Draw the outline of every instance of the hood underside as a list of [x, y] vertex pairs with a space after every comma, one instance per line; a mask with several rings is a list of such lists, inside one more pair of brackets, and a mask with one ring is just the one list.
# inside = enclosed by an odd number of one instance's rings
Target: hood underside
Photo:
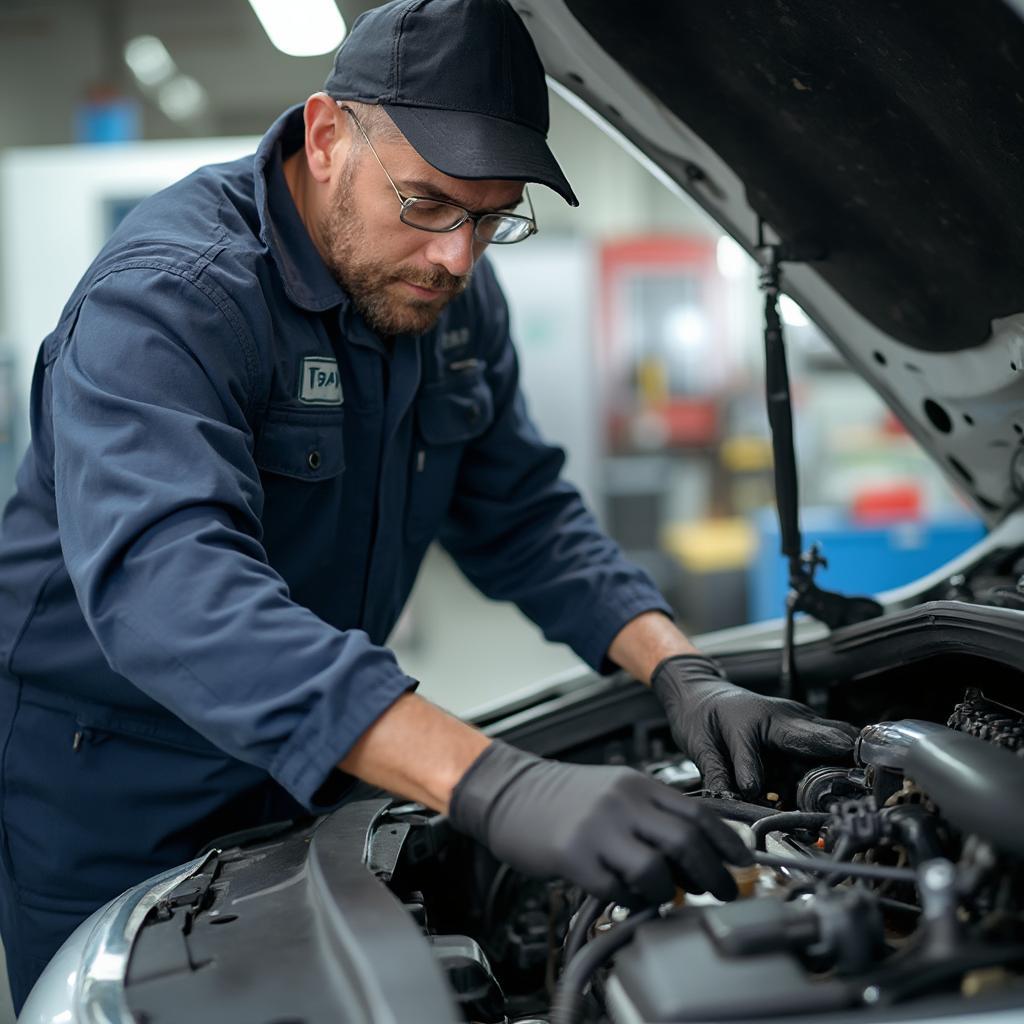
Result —
[[1024, 112], [1024, 0], [934, 1], [887, 0], [869, 4], [823, 4], [814, 0], [721, 0], [712, 4], [640, 0], [627, 5], [598, 0], [512, 0], [530, 29], [549, 75], [704, 209], [750, 253], [756, 252], [759, 220], [766, 224], [766, 237], [802, 254], [784, 265], [782, 289], [799, 302], [859, 374], [873, 387], [983, 518], [992, 526], [1024, 500]]
[[877, 327], [908, 346], [927, 351], [953, 351], [982, 344], [990, 334], [990, 321], [1024, 309], [1024, 22], [1000, 0], [835, 4], [808, 0], [762, 3], [733, 0], [702, 4], [641, 0], [625, 6], [600, 0], [569, 0], [568, 7], [598, 43], [729, 164], [745, 184], [748, 202], [786, 241], [821, 252], [820, 274]]

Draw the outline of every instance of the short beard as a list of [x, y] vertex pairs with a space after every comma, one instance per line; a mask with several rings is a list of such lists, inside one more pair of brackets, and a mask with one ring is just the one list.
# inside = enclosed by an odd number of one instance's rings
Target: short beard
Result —
[[[420, 334], [434, 326], [445, 306], [467, 287], [471, 275], [455, 277], [439, 266], [428, 272], [416, 268], [386, 267], [370, 257], [373, 247], [366, 226], [355, 213], [351, 187], [355, 164], [350, 157], [332, 202], [317, 225], [328, 268], [348, 294], [357, 310], [371, 329], [384, 338], [405, 333]], [[403, 280], [425, 288], [442, 290], [447, 293], [439, 298], [423, 300], [407, 294], [397, 295], [400, 290], [394, 286]]]

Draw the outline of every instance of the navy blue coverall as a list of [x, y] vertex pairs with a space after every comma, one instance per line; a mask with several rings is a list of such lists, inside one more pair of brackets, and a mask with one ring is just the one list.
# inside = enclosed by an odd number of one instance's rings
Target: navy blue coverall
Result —
[[314, 248], [288, 192], [281, 162], [303, 144], [302, 108], [292, 108], [267, 133], [254, 157], [203, 169], [140, 204], [122, 224], [80, 282], [38, 356], [31, 403], [32, 438], [0, 533], [0, 923], [17, 1004], [57, 947], [85, 916], [130, 885], [190, 858], [215, 835], [334, 807], [351, 781], [335, 768], [359, 736], [402, 694], [415, 686], [385, 646], [430, 542], [438, 536], [471, 581], [491, 598], [514, 601], [552, 640], [568, 643], [590, 665], [603, 670], [610, 641], [629, 620], [648, 609], [668, 610], [650, 581], [601, 533], [574, 489], [559, 478], [564, 454], [541, 441], [523, 406], [504, 299], [486, 260], [429, 333], [397, 337], [391, 353], [367, 327]]

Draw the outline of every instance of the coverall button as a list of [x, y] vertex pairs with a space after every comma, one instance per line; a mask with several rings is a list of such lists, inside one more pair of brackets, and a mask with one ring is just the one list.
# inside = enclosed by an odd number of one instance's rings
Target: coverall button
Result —
[[308, 454], [307, 461], [309, 468], [315, 471], [321, 466], [321, 456], [319, 450], [313, 450]]

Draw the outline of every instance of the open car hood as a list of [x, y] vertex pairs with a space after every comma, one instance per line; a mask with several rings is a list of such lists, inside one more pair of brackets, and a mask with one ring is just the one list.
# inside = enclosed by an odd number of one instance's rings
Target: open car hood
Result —
[[730, 0], [708, 5], [639, 0], [625, 6], [600, 0], [512, 0], [535, 40], [548, 74], [694, 199], [752, 255], [756, 250], [759, 218], [766, 223], [769, 238], [814, 254], [814, 260], [784, 264], [783, 288], [807, 311], [856, 371], [868, 381], [990, 526], [1002, 519], [1024, 496], [1024, 132], [1024, 1], [985, 0], [973, 5], [941, 0], [924, 6], [901, 0], [881, 4], [823, 5], [804, 0], [759, 4]]

